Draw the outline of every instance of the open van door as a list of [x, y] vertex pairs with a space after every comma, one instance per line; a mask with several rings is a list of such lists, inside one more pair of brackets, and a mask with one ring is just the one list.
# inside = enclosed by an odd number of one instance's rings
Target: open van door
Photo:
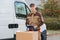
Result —
[[15, 15], [16, 13], [15, 24], [16, 22], [19, 26], [17, 30], [18, 31], [26, 31], [26, 27], [25, 23], [26, 21], [26, 17], [27, 13], [31, 12], [30, 11], [28, 7], [25, 3], [16, 1], [15, 4]]

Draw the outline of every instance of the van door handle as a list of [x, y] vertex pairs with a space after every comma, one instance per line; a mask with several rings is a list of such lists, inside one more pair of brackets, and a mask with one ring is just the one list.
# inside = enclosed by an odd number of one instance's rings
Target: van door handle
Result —
[[18, 28], [18, 24], [9, 24], [8, 27], [10, 29], [14, 28]]

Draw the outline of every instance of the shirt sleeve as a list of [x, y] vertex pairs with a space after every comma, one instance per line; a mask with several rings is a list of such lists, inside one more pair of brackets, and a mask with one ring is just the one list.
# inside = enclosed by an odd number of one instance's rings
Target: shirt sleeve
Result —
[[43, 18], [40, 12], [39, 15], [40, 18], [38, 19], [40, 19], [38, 24], [39, 28], [43, 23]]
[[29, 21], [27, 17], [29, 16], [27, 14], [26, 19], [26, 24], [25, 22], [26, 26], [29, 24]]
[[40, 13], [42, 21], [43, 23], [44, 21], [42, 14]]

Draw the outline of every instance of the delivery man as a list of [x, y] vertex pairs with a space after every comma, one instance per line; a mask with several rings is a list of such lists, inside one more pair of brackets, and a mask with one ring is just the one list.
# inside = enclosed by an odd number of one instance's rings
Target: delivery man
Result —
[[[35, 4], [31, 3], [33, 4], [30, 4], [30, 7], [31, 13], [28, 14], [26, 18], [26, 25], [29, 31], [39, 31], [40, 29], [41, 35], [41, 40], [47, 40], [47, 35], [46, 24], [42, 22], [44, 22], [44, 21], [42, 16], [40, 12], [39, 14], [37, 9], [39, 8], [35, 8]], [[37, 18], [37, 16], [38, 16], [38, 17]], [[34, 17], [36, 18], [33, 18]]]
[[[36, 11], [35, 6], [36, 5], [32, 3], [31, 5], [30, 3], [30, 7], [31, 13], [28, 14], [26, 18], [26, 25], [28, 29], [29, 27], [29, 31], [38, 31], [40, 33], [40, 26], [43, 25], [43, 21], [42, 21], [40, 13]], [[37, 35], [39, 36], [38, 39], [39, 40], [40, 40], [40, 34]]]

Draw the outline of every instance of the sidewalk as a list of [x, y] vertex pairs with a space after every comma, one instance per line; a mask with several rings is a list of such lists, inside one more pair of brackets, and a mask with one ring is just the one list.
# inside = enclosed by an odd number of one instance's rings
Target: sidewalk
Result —
[[60, 30], [48, 30], [47, 33], [48, 38], [50, 36], [60, 36]]

